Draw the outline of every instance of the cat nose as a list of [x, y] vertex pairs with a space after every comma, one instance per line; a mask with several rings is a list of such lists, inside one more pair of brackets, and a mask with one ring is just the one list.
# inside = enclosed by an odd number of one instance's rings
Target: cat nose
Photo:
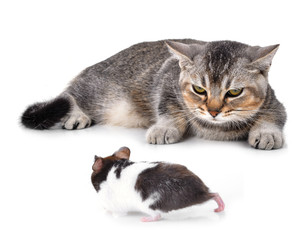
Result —
[[213, 118], [215, 118], [219, 113], [219, 111], [215, 110], [210, 110], [208, 111]]

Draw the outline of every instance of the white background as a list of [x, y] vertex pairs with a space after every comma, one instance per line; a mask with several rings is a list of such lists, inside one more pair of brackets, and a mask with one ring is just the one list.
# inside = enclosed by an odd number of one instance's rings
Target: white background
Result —
[[[119, 239], [127, 237], [134, 239], [186, 239], [190, 238], [209, 239], [301, 239], [301, 181], [301, 81], [301, 11], [297, 1], [189, 1], [53, 1], [12, 1], [0, 2], [0, 43], [1, 105], [0, 216], [0, 239]], [[287, 107], [288, 121], [285, 128], [286, 143], [284, 149], [272, 151], [253, 150], [246, 142], [221, 142], [190, 138], [178, 144], [153, 147], [145, 142], [145, 129], [128, 129], [116, 127], [99, 126], [79, 131], [37, 131], [25, 129], [20, 125], [19, 117], [28, 105], [38, 101], [47, 100], [57, 95], [66, 87], [68, 82], [84, 68], [98, 62], [135, 43], [168, 38], [193, 38], [207, 41], [218, 40], [234, 40], [254, 45], [281, 44], [273, 62], [270, 74], [270, 82], [278, 98]], [[107, 156], [122, 146], [128, 146], [132, 151], [131, 160], [136, 161], [169, 161], [183, 164], [196, 173], [214, 192], [219, 192], [227, 205], [224, 214], [214, 214], [215, 202], [209, 202], [204, 205], [169, 214], [161, 221], [153, 223], [143, 223], [139, 221], [141, 214], [134, 214], [118, 218], [105, 214], [99, 207], [96, 194], [90, 182], [91, 167], [94, 155]]]

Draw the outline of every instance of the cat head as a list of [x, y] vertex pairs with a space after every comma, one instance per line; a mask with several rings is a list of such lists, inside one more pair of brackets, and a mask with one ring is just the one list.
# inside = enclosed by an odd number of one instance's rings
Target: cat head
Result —
[[166, 43], [171, 52], [178, 58], [181, 70], [179, 82], [184, 101], [189, 110], [194, 114], [196, 118], [209, 124], [222, 125], [227, 123], [245, 121], [255, 115], [265, 100], [268, 85], [267, 78], [270, 65], [279, 45], [275, 45], [266, 47], [250, 46], [241, 43], [229, 41], [221, 41], [196, 44], [186, 44], [178, 42], [167, 41]]

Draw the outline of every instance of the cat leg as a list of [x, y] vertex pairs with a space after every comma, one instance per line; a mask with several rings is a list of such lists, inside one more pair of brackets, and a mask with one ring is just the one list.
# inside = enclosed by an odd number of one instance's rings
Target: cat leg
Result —
[[[186, 123], [181, 120], [179, 122], [162, 117], [156, 122], [156, 123], [148, 129], [146, 136], [147, 142], [151, 144], [169, 144], [179, 142], [183, 136], [186, 128]], [[175, 123], [177, 122], [178, 124]]]
[[273, 123], [265, 122], [262, 123], [257, 125], [256, 125], [250, 129], [248, 140], [249, 144], [255, 148], [259, 149], [268, 150], [281, 148], [283, 145], [284, 140], [282, 131], [278, 126]]
[[90, 126], [92, 122], [90, 118], [80, 109], [76, 102], [74, 98], [69, 95], [69, 99], [71, 100], [72, 105], [72, 109], [71, 111], [65, 118], [62, 122], [62, 128], [70, 130], [78, 129], [82, 129]]

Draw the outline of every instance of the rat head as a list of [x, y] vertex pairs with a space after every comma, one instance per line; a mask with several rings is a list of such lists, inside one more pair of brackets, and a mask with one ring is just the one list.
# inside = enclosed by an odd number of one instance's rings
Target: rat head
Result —
[[100, 190], [100, 183], [106, 180], [109, 172], [112, 167], [116, 161], [121, 160], [129, 160], [130, 154], [130, 149], [126, 147], [121, 147], [120, 149], [115, 152], [110, 156], [104, 158], [96, 156], [95, 155], [95, 160], [93, 165], [92, 168], [93, 172], [91, 178], [92, 183], [95, 189], [98, 191]]

